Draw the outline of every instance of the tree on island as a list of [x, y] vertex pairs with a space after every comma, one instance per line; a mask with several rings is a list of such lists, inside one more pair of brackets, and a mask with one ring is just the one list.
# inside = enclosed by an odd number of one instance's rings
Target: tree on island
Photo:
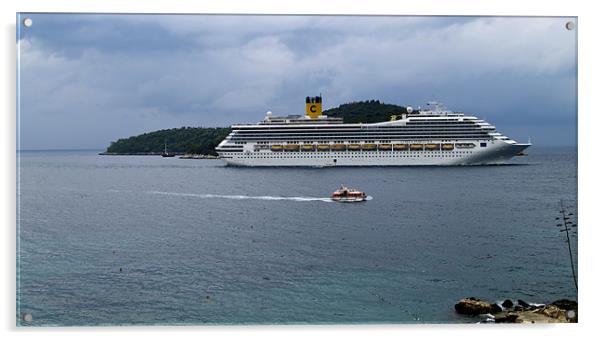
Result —
[[178, 153], [190, 153], [197, 154], [216, 155], [215, 148], [232, 130], [227, 128], [182, 127], [178, 128], [162, 130], [146, 133], [136, 136], [120, 139], [111, 143], [105, 152], [115, 154], [159, 154], [164, 151], [165, 143], [169, 152]]
[[[111, 143], [105, 152], [109, 154], [162, 154], [166, 142], [169, 153], [181, 153], [211, 155], [217, 155], [215, 148], [232, 130], [227, 128], [181, 127], [177, 128], [160, 130], [117, 140]], [[378, 100], [368, 100], [343, 104], [335, 108], [328, 109], [323, 113], [329, 116], [343, 118], [345, 123], [368, 123], [388, 121], [392, 115], [399, 115], [407, 112], [405, 107], [383, 103]]]

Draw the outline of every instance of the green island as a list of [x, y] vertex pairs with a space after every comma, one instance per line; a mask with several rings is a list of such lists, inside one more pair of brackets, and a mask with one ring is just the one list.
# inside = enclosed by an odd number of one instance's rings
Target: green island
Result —
[[407, 112], [405, 107], [400, 106], [393, 104], [388, 104], [382, 103], [378, 100], [369, 100], [365, 101], [353, 102], [340, 105], [340, 106], [323, 111], [324, 114], [330, 117], [334, 117], [343, 118], [345, 123], [372, 123], [386, 121], [390, 120], [392, 115], [400, 115]]
[[[164, 150], [166, 143], [169, 153], [195, 155], [205, 155], [216, 156], [215, 147], [230, 133], [231, 129], [222, 127], [211, 128], [205, 127], [181, 127], [150, 132], [127, 138], [122, 138], [110, 143], [103, 155], [160, 155]], [[378, 100], [368, 100], [348, 103], [323, 111], [326, 116], [343, 118], [345, 123], [369, 123], [385, 121], [389, 120], [392, 115], [399, 115], [407, 112], [405, 107], [383, 103]]]

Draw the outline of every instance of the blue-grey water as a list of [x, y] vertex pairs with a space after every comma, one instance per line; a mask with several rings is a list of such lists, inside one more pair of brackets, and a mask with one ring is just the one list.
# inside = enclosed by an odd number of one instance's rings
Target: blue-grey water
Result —
[[[577, 153], [574, 148], [530, 149], [528, 157], [517, 157], [510, 166], [359, 168], [225, 168], [220, 161], [136, 156], [98, 156], [96, 151], [32, 151], [19, 153], [17, 315], [31, 314], [32, 321], [18, 321], [22, 325], [115, 325], [122, 324], [437, 323], [476, 322], [474, 318], [457, 315], [452, 307], [461, 298], [471, 296], [497, 301], [507, 298], [543, 303], [562, 298], [576, 299], [567, 248], [556, 222], [560, 198], [576, 216]], [[325, 198], [342, 183], [366, 191], [374, 199], [358, 204], [334, 203]]]

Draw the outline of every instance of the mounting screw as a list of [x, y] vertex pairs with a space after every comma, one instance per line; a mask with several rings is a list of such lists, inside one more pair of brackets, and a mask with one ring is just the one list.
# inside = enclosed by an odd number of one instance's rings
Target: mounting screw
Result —
[[30, 322], [34, 319], [33, 318], [31, 313], [23, 313], [22, 316], [22, 320], [26, 322]]
[[32, 19], [30, 18], [25, 18], [23, 21], [23, 25], [26, 27], [31, 27], [33, 23]]
[[565, 26], [567, 30], [573, 30], [575, 27], [575, 23], [572, 21], [570, 21], [566, 23]]

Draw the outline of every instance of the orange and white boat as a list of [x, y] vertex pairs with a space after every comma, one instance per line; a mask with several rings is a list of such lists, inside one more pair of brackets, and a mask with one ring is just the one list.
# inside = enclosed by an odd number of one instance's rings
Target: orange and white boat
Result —
[[366, 193], [355, 189], [349, 189], [345, 186], [341, 186], [341, 188], [337, 190], [331, 195], [331, 200], [339, 202], [357, 202], [366, 201], [367, 197]]

